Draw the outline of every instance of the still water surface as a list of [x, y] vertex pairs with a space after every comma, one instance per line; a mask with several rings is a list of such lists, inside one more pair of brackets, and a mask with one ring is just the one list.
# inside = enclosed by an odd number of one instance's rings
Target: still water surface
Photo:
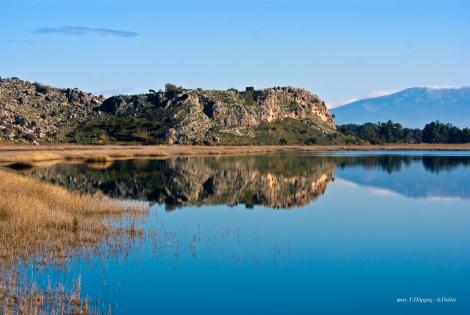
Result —
[[[23, 171], [26, 175], [62, 185], [71, 190], [89, 193], [100, 192], [113, 198], [148, 201], [152, 205], [149, 213], [142, 223], [146, 232], [153, 232], [153, 237], [136, 240], [129, 252], [110, 256], [75, 257], [65, 268], [31, 268], [32, 276], [45, 285], [48, 280], [71, 284], [73, 279], [80, 278], [82, 294], [98, 301], [117, 314], [429, 314], [470, 314], [470, 155], [456, 152], [358, 153], [309, 155], [277, 154], [259, 156], [191, 157], [151, 160], [116, 161], [107, 165], [63, 164]], [[429, 298], [452, 297], [456, 302], [440, 303], [397, 303], [397, 299], [412, 297]]]

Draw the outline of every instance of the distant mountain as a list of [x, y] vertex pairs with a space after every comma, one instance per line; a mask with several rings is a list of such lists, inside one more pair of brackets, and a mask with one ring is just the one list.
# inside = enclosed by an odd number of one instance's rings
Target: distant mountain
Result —
[[335, 116], [337, 125], [352, 123], [361, 124], [367, 122], [385, 122], [389, 120], [400, 123], [407, 127], [417, 127], [422, 128], [427, 123], [437, 120], [447, 123], [451, 123], [459, 127], [470, 127], [470, 87], [452, 88], [440, 88], [414, 87], [395, 93], [389, 95], [356, 101], [331, 110]]

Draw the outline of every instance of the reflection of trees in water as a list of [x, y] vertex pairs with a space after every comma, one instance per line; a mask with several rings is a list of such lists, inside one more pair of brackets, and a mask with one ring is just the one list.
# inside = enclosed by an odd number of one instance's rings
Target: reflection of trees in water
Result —
[[353, 166], [360, 166], [366, 168], [370, 168], [377, 169], [377, 168], [390, 174], [394, 172], [398, 172], [402, 170], [403, 165], [409, 165], [415, 160], [419, 159], [419, 157], [411, 156], [401, 156], [387, 155], [385, 156], [338, 156], [334, 157], [337, 164], [337, 167], [342, 169]]
[[348, 167], [357, 166], [374, 169], [379, 169], [388, 173], [389, 174], [401, 171], [404, 166], [408, 166], [412, 164], [421, 162], [424, 168], [429, 172], [449, 171], [458, 167], [466, 167], [470, 166], [470, 156], [420, 156], [402, 155], [404, 156], [396, 155], [372, 155], [370, 156], [339, 156], [331, 157], [335, 160], [337, 167], [343, 169]]
[[465, 167], [465, 168], [470, 166], [470, 157], [466, 156], [423, 156], [422, 161], [423, 165], [425, 169], [431, 172], [438, 173], [441, 171], [449, 171], [456, 168], [461, 167]]

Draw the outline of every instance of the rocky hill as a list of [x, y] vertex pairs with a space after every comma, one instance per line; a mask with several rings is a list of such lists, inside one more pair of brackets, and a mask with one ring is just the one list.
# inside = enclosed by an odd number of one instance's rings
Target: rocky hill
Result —
[[332, 116], [320, 98], [303, 89], [287, 87], [281, 87], [259, 90], [248, 88], [244, 92], [231, 89], [224, 91], [179, 88], [172, 86], [163, 91], [151, 91], [147, 94], [114, 96], [107, 99], [74, 89], [60, 89], [12, 78], [0, 80], [0, 140], [16, 142], [64, 142], [87, 143], [137, 142], [149, 144], [167, 143], [190, 144], [258, 144], [299, 143], [332, 143], [344, 141], [343, 136], [337, 132]]
[[95, 109], [103, 102], [104, 98], [94, 96], [89, 93], [85, 93], [77, 89], [60, 89], [36, 83], [21, 80], [16, 78], [0, 79], [0, 140], [15, 142], [66, 142], [68, 133], [76, 129], [78, 125], [99, 115]]

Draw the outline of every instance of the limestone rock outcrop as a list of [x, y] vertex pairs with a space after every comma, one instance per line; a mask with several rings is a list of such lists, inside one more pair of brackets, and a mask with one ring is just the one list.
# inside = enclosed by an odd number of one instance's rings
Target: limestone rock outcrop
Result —
[[94, 143], [101, 144], [117, 142], [128, 142], [150, 144], [168, 143], [173, 144], [244, 144], [331, 143], [340, 139], [342, 135], [337, 132], [333, 118], [320, 98], [303, 89], [290, 87], [280, 87], [258, 90], [247, 88], [244, 92], [233, 89], [223, 91], [211, 90], [174, 88], [170, 90], [137, 95], [121, 95], [105, 98], [75, 89], [61, 89], [13, 78], [0, 79], [0, 141], [20, 143]]
[[262, 123], [269, 123], [281, 122], [285, 120], [295, 120], [301, 122], [308, 127], [327, 134], [335, 132], [335, 124], [333, 118], [320, 98], [303, 89], [287, 87], [280, 87], [260, 90], [248, 89], [242, 92], [232, 89], [225, 91], [195, 89], [191, 90], [183, 89], [167, 92], [157, 92], [141, 95], [120, 95], [109, 98], [100, 106], [100, 110], [118, 116], [131, 116], [151, 119], [156, 117], [161, 122], [168, 125], [162, 138], [167, 142], [189, 144], [187, 143], [214, 142], [221, 138], [220, 134], [234, 136], [256, 137], [258, 129]]
[[0, 140], [12, 142], [26, 143], [51, 142], [65, 142], [67, 133], [78, 125], [98, 115], [94, 108], [98, 107], [104, 99], [76, 89], [59, 89], [37, 83], [25, 81], [16, 78], [0, 79]]

